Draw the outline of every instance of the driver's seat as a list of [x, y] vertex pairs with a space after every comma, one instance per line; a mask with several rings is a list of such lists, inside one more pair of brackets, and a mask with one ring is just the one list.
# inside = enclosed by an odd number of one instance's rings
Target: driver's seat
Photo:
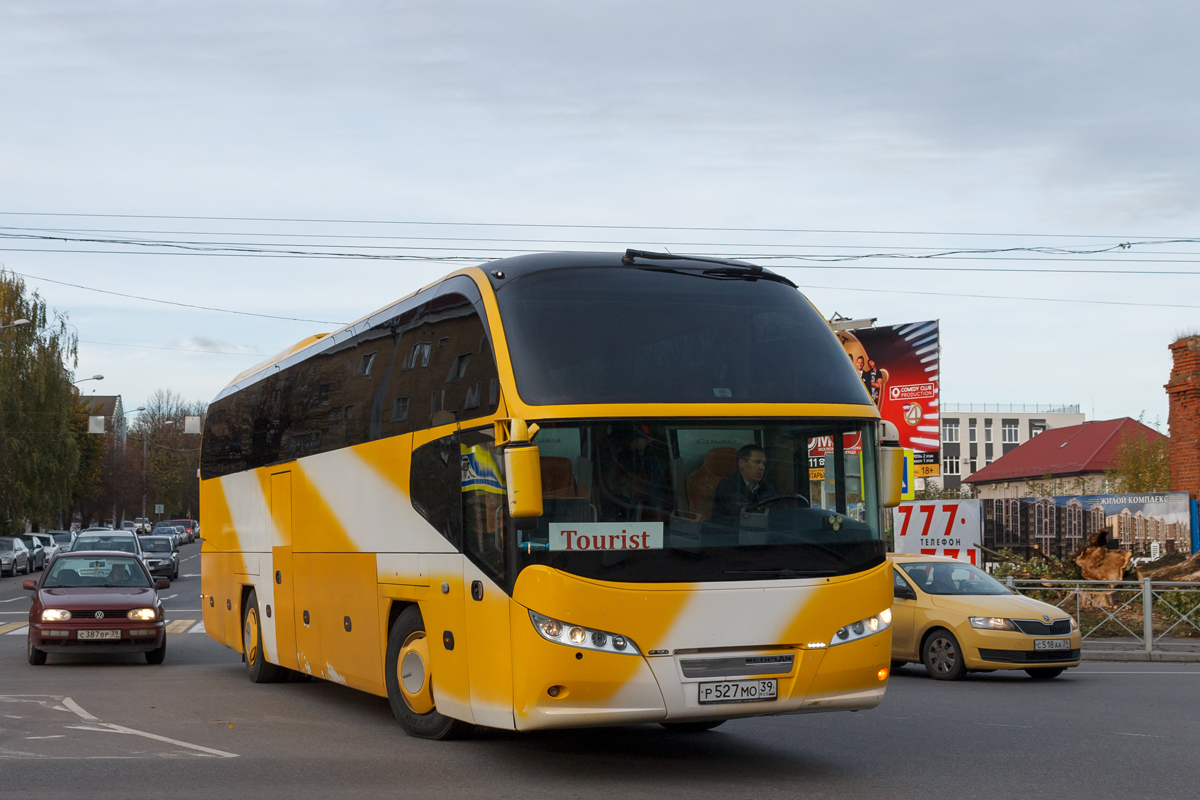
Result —
[[696, 519], [708, 521], [711, 517], [716, 488], [724, 478], [733, 473], [737, 466], [737, 450], [731, 447], [718, 447], [708, 451], [700, 468], [687, 476], [686, 480], [689, 508]]

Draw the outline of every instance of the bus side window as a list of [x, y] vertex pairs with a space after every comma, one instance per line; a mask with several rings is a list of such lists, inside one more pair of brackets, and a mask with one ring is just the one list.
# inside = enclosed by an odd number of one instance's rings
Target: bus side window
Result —
[[503, 582], [505, 571], [505, 547], [507, 527], [507, 498], [502, 453], [493, 445], [493, 437], [490, 431], [471, 431], [462, 433], [462, 457], [461, 497], [463, 513], [463, 550], [474, 563], [498, 582]]
[[461, 547], [460, 482], [460, 462], [458, 436], [456, 434], [432, 441], [413, 451], [411, 463], [410, 495], [413, 508], [457, 548]]

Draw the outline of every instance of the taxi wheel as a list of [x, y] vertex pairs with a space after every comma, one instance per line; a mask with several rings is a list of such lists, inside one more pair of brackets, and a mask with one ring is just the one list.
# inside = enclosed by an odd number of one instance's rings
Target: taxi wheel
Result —
[[27, 634], [27, 652], [28, 662], [32, 665], [44, 665], [47, 660], [47, 653], [38, 649], [33, 646], [31, 636]]
[[682, 722], [669, 723], [671, 722], [658, 723], [664, 728], [673, 733], [699, 733], [713, 729], [723, 724], [726, 720], [716, 720], [714, 721]]
[[385, 678], [388, 698], [393, 714], [405, 732], [414, 737], [439, 740], [460, 738], [470, 732], [473, 726], [468, 723], [448, 717], [437, 712], [434, 703], [429, 661], [428, 642], [419, 608], [412, 604], [400, 614], [389, 633], [385, 672]]
[[940, 680], [959, 680], [967, 673], [960, 644], [952, 633], [944, 629], [937, 629], [928, 636], [922, 649], [923, 663], [931, 677]]
[[279, 666], [270, 663], [265, 659], [256, 592], [250, 591], [243, 620], [243, 651], [250, 680], [255, 683], [267, 683], [279, 681], [281, 671]]
[[1055, 678], [1064, 672], [1064, 668], [1056, 667], [1048, 667], [1044, 668], [1030, 668], [1025, 670], [1030, 677], [1036, 680], [1050, 680]]

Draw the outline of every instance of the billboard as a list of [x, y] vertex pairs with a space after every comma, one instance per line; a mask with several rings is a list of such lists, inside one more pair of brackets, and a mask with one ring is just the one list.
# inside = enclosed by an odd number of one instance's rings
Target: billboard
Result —
[[944, 556], [977, 564], [982, 562], [979, 548], [981, 536], [981, 500], [960, 500], [956, 501], [903, 501], [895, 510], [894, 539], [894, 552], [899, 553]]
[[939, 407], [939, 327], [937, 320], [835, 332], [880, 411], [882, 418], [893, 423], [900, 432], [901, 447], [913, 450], [913, 476], [922, 478], [940, 475], [939, 447], [940, 441]]
[[1161, 553], [1191, 552], [1191, 516], [1188, 492], [1149, 492], [1151, 493], [990, 499], [983, 501], [983, 546], [996, 550], [1007, 549], [1025, 555], [1037, 553], [1068, 557], [1087, 545], [1092, 535], [1100, 529], [1108, 529], [1108, 547], [1133, 551], [1137, 555], [1150, 555], [1156, 543]]

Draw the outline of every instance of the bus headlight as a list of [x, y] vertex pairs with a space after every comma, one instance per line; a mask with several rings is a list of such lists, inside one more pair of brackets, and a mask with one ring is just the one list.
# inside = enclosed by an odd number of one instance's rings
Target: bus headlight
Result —
[[892, 611], [888, 608], [878, 614], [852, 623], [837, 630], [829, 643], [830, 647], [846, 643], [871, 636], [889, 628], [892, 620]]
[[596, 651], [633, 655], [640, 655], [640, 651], [632, 641], [621, 635], [592, 629], [576, 625], [569, 625], [529, 610], [529, 616], [534, 627], [543, 638], [549, 641], [571, 647]]

